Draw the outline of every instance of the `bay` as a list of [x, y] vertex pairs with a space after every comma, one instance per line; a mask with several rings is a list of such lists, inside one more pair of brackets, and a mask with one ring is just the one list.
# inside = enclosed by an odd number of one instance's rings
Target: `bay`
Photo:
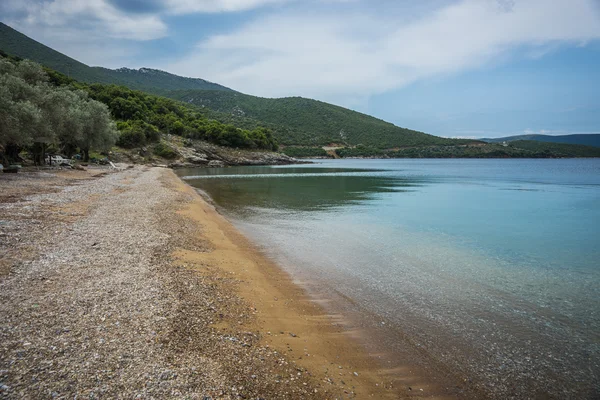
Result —
[[436, 363], [470, 382], [470, 387], [495, 398], [518, 397], [594, 398], [600, 391], [600, 159], [521, 160], [507, 159], [468, 160], [464, 159], [411, 160], [315, 160], [315, 164], [277, 167], [246, 167], [178, 170], [179, 174], [190, 184], [209, 195], [220, 210], [269, 255], [318, 296], [330, 297], [332, 308], [349, 315], [367, 331], [380, 332], [390, 353], [415, 346], [428, 362]]

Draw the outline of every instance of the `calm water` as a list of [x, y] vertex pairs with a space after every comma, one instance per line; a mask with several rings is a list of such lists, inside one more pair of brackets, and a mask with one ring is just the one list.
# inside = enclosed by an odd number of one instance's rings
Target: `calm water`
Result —
[[349, 313], [367, 313], [372, 316], [365, 324], [384, 324], [403, 333], [390, 346], [415, 346], [431, 360], [472, 379], [472, 385], [498, 397], [598, 398], [600, 394], [600, 160], [318, 160], [319, 164], [296, 166], [179, 170], [189, 183], [208, 193], [220, 209], [241, 229], [299, 279], [309, 279], [333, 297], [352, 299], [344, 306]]

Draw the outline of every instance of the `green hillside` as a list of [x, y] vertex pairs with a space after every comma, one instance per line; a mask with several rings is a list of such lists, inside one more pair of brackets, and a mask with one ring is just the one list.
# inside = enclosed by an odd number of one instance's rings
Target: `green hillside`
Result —
[[[277, 136], [280, 143], [286, 145], [306, 145], [318, 146], [334, 143], [345, 145], [361, 145], [386, 148], [431, 145], [448, 145], [464, 143], [473, 141], [447, 139], [400, 127], [371, 116], [320, 101], [298, 97], [294, 97], [274, 99], [258, 97], [235, 92], [196, 90], [165, 92], [166, 96], [228, 115], [231, 120], [249, 118], [266, 123], [272, 127], [284, 128], [286, 134]], [[282, 130], [275, 128], [276, 133]]]
[[146, 68], [142, 68], [138, 70], [123, 68], [115, 70], [99, 67], [91, 67], [52, 49], [28, 37], [0, 22], [0, 49], [10, 55], [32, 60], [82, 82], [112, 84], [122, 85], [134, 89], [156, 93], [166, 90], [189, 89], [202, 89], [231, 91], [228, 88], [202, 79], [182, 77], [158, 70]]
[[546, 135], [533, 134], [529, 135], [521, 135], [498, 138], [484, 138], [479, 140], [491, 143], [496, 143], [520, 141], [522, 140], [529, 141], [556, 143], [582, 145], [589, 146], [600, 147], [600, 134], [587, 134], [555, 135]]

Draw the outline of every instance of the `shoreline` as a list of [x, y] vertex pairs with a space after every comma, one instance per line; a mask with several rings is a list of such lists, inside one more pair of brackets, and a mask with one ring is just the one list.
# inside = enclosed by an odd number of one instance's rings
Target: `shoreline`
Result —
[[[235, 275], [240, 282], [236, 289], [242, 298], [251, 304], [254, 320], [244, 327], [261, 333], [263, 344], [293, 358], [297, 364], [311, 372], [315, 378], [321, 381], [341, 384], [350, 395], [354, 393], [359, 398], [398, 398], [403, 390], [393, 384], [398, 380], [394, 372], [383, 369], [343, 327], [343, 316], [329, 314], [297, 284], [293, 282], [292, 277], [273, 261], [259, 251], [253, 243], [240, 232], [210, 203], [192, 187], [172, 173], [178, 182], [177, 189], [191, 194], [194, 198], [179, 214], [194, 221], [202, 226], [202, 237], [213, 245], [213, 250], [209, 253], [179, 250], [174, 253], [175, 260], [184, 263], [198, 273], [207, 268], [219, 268], [223, 273]], [[414, 381], [413, 386], [418, 387], [419, 383]]]
[[[203, 225], [207, 231], [202, 237], [217, 245], [212, 255], [186, 252], [177, 253], [176, 258], [187, 263], [203, 265], [209, 260], [215, 263], [227, 273], [234, 274], [242, 281], [238, 288], [241, 297], [253, 305], [258, 321], [252, 328], [259, 330], [264, 336], [264, 341], [269, 347], [289, 352], [296, 358], [296, 362], [314, 373], [320, 372], [323, 381], [344, 382], [344, 386], [355, 388], [358, 398], [403, 398], [424, 397], [436, 399], [465, 398], [480, 398], [481, 393], [465, 388], [466, 379], [457, 387], [456, 378], [443, 367], [419, 352], [405, 346], [402, 351], [393, 350], [393, 335], [402, 334], [399, 330], [393, 329], [392, 335], [369, 329], [361, 318], [382, 320], [379, 316], [372, 315], [364, 310], [359, 311], [330, 305], [334, 298], [342, 295], [325, 292], [308, 281], [298, 281], [275, 260], [267, 255], [247, 236], [232, 224], [218, 209], [208, 194], [188, 184], [173, 173], [180, 183], [178, 190], [188, 191], [196, 197], [187, 208], [179, 212]], [[354, 302], [350, 299], [341, 299], [347, 306]], [[242, 269], [237, 265], [231, 265], [231, 259], [241, 263]]]
[[0, 278], [0, 398], [72, 397], [76, 396], [233, 399], [238, 398], [313, 398], [318, 399], [367, 398], [390, 399], [433, 396], [419, 391], [419, 386], [429, 383], [405, 371], [385, 369], [344, 326], [345, 321], [338, 315], [331, 315], [271, 259], [266, 257], [190, 186], [168, 169], [136, 167], [119, 172], [101, 168], [85, 171], [28, 172], [0, 177], [0, 235], [5, 239], [0, 244], [0, 257], [5, 261]]

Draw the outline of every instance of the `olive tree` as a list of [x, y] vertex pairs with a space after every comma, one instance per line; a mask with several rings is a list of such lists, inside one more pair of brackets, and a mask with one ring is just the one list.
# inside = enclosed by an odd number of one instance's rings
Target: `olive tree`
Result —
[[71, 153], [78, 146], [84, 154], [84, 160], [88, 161], [90, 148], [107, 150], [114, 144], [118, 135], [116, 127], [106, 106], [100, 102], [90, 99], [86, 92], [50, 86], [47, 82], [48, 77], [39, 65], [29, 61], [21, 61], [16, 65], [0, 57], [0, 144], [8, 158], [17, 159], [20, 149], [26, 146], [31, 146], [35, 163], [44, 163], [45, 152], [49, 144], [59, 143]]
[[87, 100], [82, 103], [78, 114], [81, 124], [81, 135], [78, 140], [78, 144], [84, 155], [84, 161], [89, 161], [89, 149], [94, 148], [103, 150], [107, 150], [114, 145], [118, 137], [118, 133], [116, 124], [112, 119], [108, 107], [104, 104], [94, 100]]
[[13, 75], [5, 74], [0, 74], [0, 144], [4, 149], [6, 157], [15, 160], [19, 158], [18, 154], [21, 148], [31, 144], [35, 141], [34, 138], [39, 135], [40, 131], [44, 131], [43, 112], [35, 101], [42, 94], [39, 88], [29, 85], [22, 79]]

